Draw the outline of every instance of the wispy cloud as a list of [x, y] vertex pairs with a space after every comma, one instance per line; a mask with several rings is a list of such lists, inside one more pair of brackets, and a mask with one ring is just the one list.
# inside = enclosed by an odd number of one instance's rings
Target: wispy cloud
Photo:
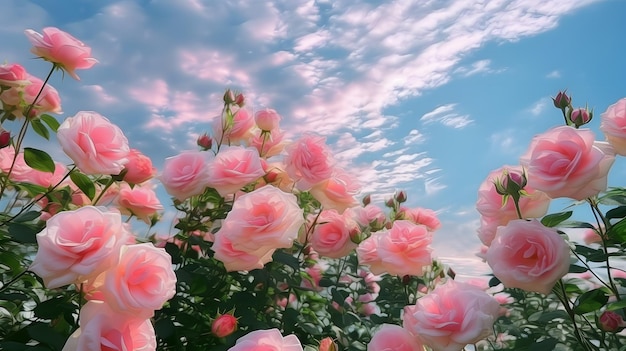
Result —
[[554, 79], [562, 77], [560, 71], [556, 70], [549, 72], [546, 76], [547, 78]]
[[432, 111], [425, 114], [420, 118], [421, 121], [428, 124], [428, 123], [439, 122], [445, 126], [454, 128], [458, 129], [463, 128], [472, 123], [474, 121], [467, 115], [461, 115], [453, 111], [455, 110], [456, 104], [447, 104], [438, 107]]
[[551, 102], [550, 99], [546, 98], [541, 98], [541, 99], [535, 102], [528, 110], [533, 116], [538, 116], [545, 112], [547, 107], [549, 106]]

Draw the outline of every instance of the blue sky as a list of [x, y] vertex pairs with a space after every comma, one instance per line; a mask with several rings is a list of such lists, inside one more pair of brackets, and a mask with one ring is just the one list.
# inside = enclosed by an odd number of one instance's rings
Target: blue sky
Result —
[[[362, 178], [365, 193], [375, 192], [379, 201], [401, 188], [409, 192], [409, 205], [437, 209], [444, 226], [435, 236], [435, 253], [462, 274], [476, 274], [487, 270], [473, 254], [480, 248], [475, 233], [479, 221], [474, 206], [478, 186], [490, 171], [505, 164], [516, 164], [533, 136], [562, 122], [560, 112], [552, 107], [550, 97], [565, 88], [573, 94], [575, 105], [594, 107], [597, 118], [608, 106], [626, 95], [623, 35], [626, 31], [626, 2], [618, 0], [477, 0], [415, 1], [321, 0], [244, 1], [162, 0], [65, 0], [61, 3], [47, 0], [5, 0], [0, 15], [0, 60], [22, 63], [30, 73], [43, 77], [50, 67], [33, 58], [22, 30], [56, 26], [89, 44], [100, 63], [90, 70], [79, 71], [81, 82], [55, 75], [51, 82], [61, 93], [65, 118], [81, 110], [95, 110], [122, 127], [134, 147], [149, 155], [158, 168], [165, 158], [182, 150], [194, 148], [196, 136], [211, 129], [209, 123], [219, 114], [224, 88], [243, 90], [254, 108], [273, 107], [283, 116], [283, 128], [296, 134], [309, 129], [325, 136], [343, 165]], [[610, 179], [623, 179], [625, 170], [618, 161]], [[59, 150], [53, 156], [63, 158]]]

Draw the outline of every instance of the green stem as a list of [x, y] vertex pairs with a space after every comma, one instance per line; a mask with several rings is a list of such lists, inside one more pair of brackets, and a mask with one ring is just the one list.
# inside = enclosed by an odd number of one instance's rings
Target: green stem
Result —
[[[590, 205], [598, 227], [598, 233], [601, 238], [602, 242], [602, 246], [604, 253], [606, 257], [605, 261], [606, 263], [606, 270], [611, 290], [617, 301], [621, 300], [619, 292], [612, 277], [610, 263], [610, 259], [608, 247], [606, 234], [610, 224], [608, 220], [604, 216], [598, 207], [597, 202], [593, 199], [589, 198], [587, 200]], [[604, 226], [604, 230], [602, 229]]]
[[562, 280], [559, 280], [556, 285], [554, 289], [555, 294], [561, 302], [570, 318], [572, 322], [574, 329], [574, 334], [579, 343], [587, 350], [593, 351], [593, 348], [588, 347], [589, 342], [582, 334], [579, 328], [575, 319], [575, 314], [571, 308], [569, 299], [567, 298], [567, 294]]
[[26, 269], [18, 274], [9, 281], [7, 283], [3, 283], [2, 287], [0, 287], [0, 293], [4, 291], [14, 283], [17, 281], [24, 275], [28, 272], [28, 269]]

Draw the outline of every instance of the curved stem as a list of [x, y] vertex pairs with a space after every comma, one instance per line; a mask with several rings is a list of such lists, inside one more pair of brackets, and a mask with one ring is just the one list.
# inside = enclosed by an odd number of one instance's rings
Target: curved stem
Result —
[[617, 301], [621, 300], [619, 292], [612, 277], [610, 263], [610, 258], [608, 249], [607, 240], [606, 234], [610, 224], [604, 216], [598, 207], [598, 203], [589, 197], [588, 202], [591, 208], [597, 224], [598, 228], [598, 233], [602, 241], [602, 246], [604, 253], [606, 257], [605, 261], [606, 263], [606, 271], [611, 290]]
[[24, 275], [28, 272], [28, 269], [26, 269], [18, 274], [9, 281], [7, 283], [3, 283], [2, 287], [0, 287], [0, 293], [4, 291], [14, 283], [17, 281]]
[[557, 285], [554, 289], [555, 294], [559, 300], [560, 300], [571, 320], [574, 328], [574, 334], [579, 343], [587, 350], [593, 351], [593, 348], [590, 348], [588, 344], [589, 342], [582, 334], [579, 328], [575, 319], [575, 314], [571, 308], [569, 299], [567, 298], [567, 294], [562, 280], [558, 280]]

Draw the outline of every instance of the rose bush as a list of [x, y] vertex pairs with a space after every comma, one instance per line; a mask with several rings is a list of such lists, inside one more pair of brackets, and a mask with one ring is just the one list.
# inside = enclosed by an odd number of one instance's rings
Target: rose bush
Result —
[[[309, 132], [288, 141], [279, 125], [285, 119], [272, 109], [253, 111], [243, 94], [225, 91], [221, 114], [197, 140], [200, 150], [186, 150], [165, 159], [159, 171], [145, 154], [134, 148], [118, 126], [96, 112], [78, 112], [61, 123], [47, 113], [59, 113], [61, 104], [55, 89], [33, 77], [19, 64], [0, 65], [1, 130], [7, 145], [0, 149], [0, 199], [6, 208], [0, 215], [0, 349], [13, 350], [308, 350], [405, 350], [520, 349], [614, 350], [623, 344], [625, 278], [618, 258], [624, 256], [626, 237], [626, 188], [607, 188], [607, 176], [621, 146], [607, 127], [603, 128], [609, 143], [597, 140], [591, 131], [578, 128], [593, 120], [591, 110], [574, 108], [564, 92], [553, 99], [568, 125], [551, 129], [533, 139], [519, 166], [506, 166], [490, 173], [479, 189], [477, 208], [481, 216], [480, 238], [487, 246], [482, 255], [494, 271], [489, 282], [458, 282], [453, 271], [434, 258], [430, 244], [441, 224], [434, 210], [406, 205], [408, 194], [399, 190], [380, 207], [361, 191], [355, 177], [336, 163], [325, 138]], [[46, 28], [43, 35], [27, 30], [35, 54], [52, 63], [50, 74], [59, 69], [77, 78], [75, 70], [89, 68], [97, 62], [83, 43], [56, 28]], [[31, 130], [46, 139], [56, 132], [59, 145], [73, 163], [69, 165], [54, 160], [43, 150], [23, 146], [25, 132], [7, 138], [15, 124], [22, 131]], [[589, 203], [595, 223], [569, 220], [574, 211], [546, 214], [548, 203], [561, 196]], [[160, 183], [171, 197], [169, 233], [155, 227], [165, 209], [153, 190]], [[619, 121], [620, 101], [602, 114], [603, 126]], [[582, 246], [569, 237], [571, 228], [586, 232], [587, 244]], [[136, 235], [138, 227], [147, 235]]]

